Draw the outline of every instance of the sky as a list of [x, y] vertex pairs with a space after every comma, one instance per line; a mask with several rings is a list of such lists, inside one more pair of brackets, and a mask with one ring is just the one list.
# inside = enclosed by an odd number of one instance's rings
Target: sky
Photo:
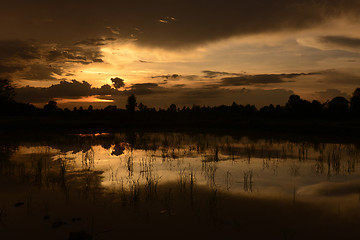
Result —
[[193, 105], [210, 106], [235, 103], [242, 104], [253, 104], [259, 107], [270, 104], [285, 104], [290, 95], [296, 94], [310, 101], [316, 99], [324, 102], [336, 96], [350, 98], [354, 90], [360, 86], [360, 0], [219, 0], [105, 0], [99, 1], [85, 0], [32, 0], [1, 0], [0, 5], [0, 78], [10, 79], [16, 87], [16, 100], [41, 106], [50, 100], [57, 100], [59, 107], [92, 106], [101, 108], [111, 104], [123, 108], [129, 95], [134, 94], [138, 101], [150, 107], [166, 108], [173, 103], [180, 107]]

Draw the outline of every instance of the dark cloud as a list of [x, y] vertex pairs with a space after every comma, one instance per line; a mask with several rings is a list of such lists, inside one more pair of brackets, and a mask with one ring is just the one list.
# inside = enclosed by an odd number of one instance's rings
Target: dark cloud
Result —
[[8, 74], [16, 72], [20, 70], [24, 69], [24, 66], [16, 65], [2, 65], [0, 62], [0, 75], [3, 76], [6, 74]]
[[102, 56], [99, 49], [95, 48], [88, 49], [84, 49], [80, 47], [73, 47], [71, 48], [66, 48], [59, 50], [58, 49], [49, 51], [47, 55], [46, 56], [46, 60], [49, 62], [72, 62], [79, 63], [87, 65], [93, 62], [104, 62], [101, 58]]
[[7, 40], [0, 40], [0, 77], [12, 78], [14, 77], [29, 80], [37, 80], [41, 81], [46, 80], [55, 80], [66, 72], [64, 68], [66, 65], [65, 63], [70, 62], [82, 64], [88, 64], [102, 62], [100, 50], [96, 47], [91, 47], [83, 48], [78, 46], [66, 47], [62, 47], [59, 45], [56, 47], [50, 47], [46, 44], [41, 44], [37, 42], [31, 41]]
[[88, 65], [92, 63], [91, 61], [76, 60], [69, 60], [65, 62], [78, 63], [84, 65]]
[[166, 81], [172, 81], [187, 80], [201, 80], [200, 76], [196, 75], [190, 75], [172, 74], [165, 74], [167, 75], [163, 75], [151, 76], [151, 78], [157, 78], [164, 79]]
[[111, 78], [111, 80], [113, 84], [113, 86], [117, 89], [121, 88], [125, 86], [124, 80], [118, 77], [114, 77], [116, 78]]
[[53, 95], [53, 96], [58, 95], [57, 97], [72, 97], [85, 96], [89, 96], [91, 93], [91, 84], [85, 81], [80, 82], [76, 80], [71, 80], [71, 82], [66, 81], [62, 81], [58, 84], [52, 85], [52, 86], [48, 88], [49, 93]]
[[91, 60], [94, 62], [100, 62], [100, 63], [104, 62], [102, 59], [98, 58], [94, 59]]
[[181, 88], [187, 86], [184, 84], [177, 84], [172, 87], [176, 88]]
[[[154, 83], [149, 83], [133, 84], [129, 89], [122, 91], [113, 88], [108, 84], [103, 85], [99, 88], [93, 87], [88, 82], [84, 81], [80, 82], [76, 80], [66, 81], [64, 80], [59, 82], [61, 83], [51, 85], [51, 86], [46, 88], [38, 87], [31, 87], [29, 86], [16, 88], [16, 100], [21, 102], [42, 103], [46, 102], [52, 99], [69, 98], [78, 98], [90, 96], [99, 96], [104, 99], [111, 99], [117, 96], [126, 96], [131, 94], [140, 95], [151, 95], [156, 94], [163, 93], [167, 92], [167, 90]], [[121, 85], [121, 78], [114, 78], [111, 80], [116, 82]]]
[[[333, 0], [318, 1], [308, 0], [299, 1], [295, 0], [282, 0], [274, 1], [262, 0], [258, 1], [240, 0], [231, 0], [219, 2], [214, 0], [204, 2], [200, 0], [196, 1], [177, 1], [177, 7], [173, 9], [173, 2], [162, 2], [158, 4], [158, 15], [172, 15], [178, 20], [171, 24], [160, 24], [154, 21], [150, 21], [146, 24], [142, 23], [142, 34], [137, 35], [139, 44], [152, 45], [156, 45], [162, 47], [179, 47], [208, 42], [233, 36], [286, 30], [290, 31], [309, 28], [320, 24], [337, 17], [341, 17], [356, 16], [360, 8], [360, 3], [356, 0], [345, 1]], [[152, 1], [151, 4], [157, 4]]]
[[221, 76], [229, 75], [236, 76], [243, 75], [238, 73], [221, 72], [215, 71], [205, 70], [201, 72], [203, 73], [205, 78], [213, 78]]
[[129, 94], [141, 95], [145, 95], [158, 94], [161, 90], [162, 92], [166, 91], [164, 88], [155, 83], [140, 83], [136, 84], [133, 84], [130, 88], [130, 90], [128, 90]]
[[[74, 80], [70, 81], [62, 81], [47, 88], [25, 87], [16, 89], [18, 101], [36, 103], [38, 102], [43, 103], [51, 99], [72, 98], [78, 98], [90, 96], [97, 96], [98, 98], [114, 100], [116, 104], [120, 107], [126, 102], [126, 98], [131, 94], [135, 94], [141, 102], [149, 106], [163, 107], [167, 104], [174, 103], [179, 106], [190, 106], [194, 104], [209, 106], [219, 105], [224, 104], [229, 105], [234, 101], [240, 104], [254, 104], [259, 107], [264, 105], [273, 104], [285, 104], [289, 96], [295, 93], [293, 91], [285, 89], [276, 89], [268, 90], [259, 88], [255, 89], [223, 88], [223, 86], [235, 86], [262, 85], [271, 83], [276, 84], [295, 79], [302, 76], [315, 75], [326, 83], [349, 84], [356, 85], [356, 83], [360, 84], [360, 77], [333, 70], [321, 71], [323, 72], [305, 73], [275, 74], [247, 75], [217, 79], [221, 82], [205, 87], [190, 87], [183, 84], [169, 85], [162, 85], [155, 83], [143, 83], [133, 84], [129, 86], [122, 91], [114, 88], [107, 83], [99, 88], [92, 87], [88, 82], [82, 82]], [[349, 98], [348, 94], [336, 89], [328, 89], [314, 93], [314, 99], [325, 101], [336, 96], [342, 96]], [[122, 87], [124, 83], [121, 78], [113, 78], [112, 82]]]
[[141, 63], [154, 63], [150, 61], [140, 60], [138, 61]]
[[28, 60], [40, 58], [40, 54], [38, 49], [33, 43], [24, 41], [16, 40], [0, 40], [0, 61], [5, 61], [19, 59], [24, 60]]
[[133, 84], [131, 87], [131, 89], [135, 89], [146, 88], [153, 88], [158, 87], [158, 84], [154, 83], [139, 83], [137, 84]]
[[163, 75], [153, 76], [150, 78], [159, 78], [169, 80], [179, 80], [182, 76], [178, 74], [166, 74], [168, 75]]
[[61, 67], [53, 67], [48, 65], [40, 64], [34, 64], [29, 66], [26, 70], [22, 72], [21, 76], [23, 79], [30, 80], [41, 80], [39, 81], [46, 80], [56, 80], [59, 79], [53, 75], [57, 75], [61, 76], [64, 72]]
[[47, 60], [51, 62], [54, 61], [58, 60], [59, 58], [63, 57], [63, 53], [59, 51], [55, 50], [51, 50], [51, 52], [50, 50], [46, 57]]
[[30, 87], [28, 86], [20, 88], [16, 88], [16, 100], [23, 102], [29, 102], [33, 103], [42, 102], [46, 102], [52, 99], [57, 98], [76, 98], [84, 96], [88, 96], [91, 95], [91, 85], [85, 81], [81, 82], [74, 80], [70, 81], [72, 82], [62, 81], [58, 84], [55, 84], [47, 88], [35, 87]]
[[59, 82], [61, 83], [51, 85], [51, 86], [46, 88], [38, 87], [32, 87], [28, 86], [24, 87], [16, 88], [16, 100], [22, 102], [41, 103], [46, 102], [52, 99], [61, 98], [75, 98], [73, 99], [84, 97], [96, 95], [117, 95], [121, 94], [121, 93], [107, 84], [99, 88], [95, 88], [91, 86], [92, 85], [85, 81], [80, 82], [76, 80], [66, 81], [64, 80]]
[[249, 85], [268, 84], [281, 83], [286, 82], [290, 82], [294, 80], [288, 80], [290, 79], [306, 75], [311, 75], [320, 74], [318, 73], [291, 73], [289, 74], [269, 74], [249, 75], [245, 75], [233, 77], [229, 77], [223, 78], [221, 80], [220, 86], [244, 86]]
[[[301, 76], [312, 75], [316, 75], [321, 74], [321, 72], [303, 73], [298, 73], [276, 74], [269, 74], [249, 75], [242, 73], [237, 73], [217, 71], [204, 70], [202, 71], [203, 75], [190, 75], [170, 74], [166, 75], [152, 76], [152, 78], [160, 78], [166, 81], [173, 81], [182, 80], [187, 79], [185, 80], [207, 81], [212, 80], [221, 82], [216, 82], [209, 84], [204, 85], [204, 88], [217, 88], [223, 86], [242, 86], [264, 84], [281, 83], [286, 82], [290, 82], [295, 81], [291, 79]], [[227, 76], [229, 77], [222, 77]]]
[[322, 36], [324, 37], [320, 37], [319, 40], [322, 43], [329, 44], [346, 47], [355, 48], [360, 48], [360, 39], [358, 38], [354, 38], [343, 36]]
[[83, 41], [79, 41], [75, 43], [75, 45], [79, 45], [92, 46], [100, 46], [107, 45], [105, 44], [110, 41], [114, 41], [117, 39], [115, 38], [96, 38], [98, 39], [90, 38], [92, 39], [88, 39]]
[[360, 10], [360, 2], [356, 0], [279, 0], [275, 1], [263, 0], [254, 1], [248, 0], [224, 0], [220, 2], [216, 0], [176, 0], [172, 1], [156, 0], [152, 1], [144, 0], [125, 1], [111, 0], [96, 1], [82, 0], [75, 1], [57, 0], [50, 1], [40, 0], [33, 2], [22, 0], [1, 2], [0, 14], [3, 22], [0, 27], [3, 36], [10, 38], [32, 38], [52, 42], [80, 42], [77, 44], [101, 46], [102, 41], [96, 41], [101, 36], [110, 36], [133, 39], [139, 44], [167, 48], [184, 47], [234, 36], [287, 30], [290, 31], [309, 28], [337, 18], [346, 18], [351, 21], [358, 21], [358, 14]]
[[13, 73], [20, 71], [26, 68], [26, 62], [32, 61], [40, 58], [39, 50], [35, 47], [33, 43], [24, 41], [14, 40], [0, 40], [0, 77], [10, 78]]
[[119, 95], [121, 92], [116, 89], [112, 88], [109, 84], [106, 84], [104, 85], [99, 88], [92, 88], [92, 94], [90, 95], [100, 95], [104, 96], [111, 95], [109, 96], [114, 95]]
[[107, 99], [114, 100], [118, 106], [125, 106], [127, 96], [134, 94], [137, 96], [138, 100], [149, 106], [162, 107], [171, 103], [175, 103], [179, 106], [191, 106], [194, 104], [209, 106], [225, 104], [229, 105], [234, 101], [240, 104], [254, 104], [258, 106], [266, 105], [270, 103], [277, 104], [285, 104], [289, 96], [294, 93], [290, 90], [280, 89], [269, 90], [257, 89], [251, 90], [245, 89], [197, 88], [186, 88], [185, 85], [176, 85], [169, 88], [165, 88], [153, 83], [149, 83], [133, 84], [129, 89], [122, 91], [112, 88], [108, 83], [98, 88], [93, 87], [88, 82], [73, 80], [71, 81], [62, 81], [47, 88], [37, 87], [22, 87], [16, 88], [16, 100], [21, 102], [40, 103], [45, 103], [52, 99], [75, 99], [90, 96], [95, 96], [102, 99]]
[[86, 57], [82, 56], [76, 56], [75, 54], [65, 50], [66, 51], [64, 51], [53, 50], [49, 52], [49, 53], [46, 57], [48, 61], [53, 62], [51, 61], [56, 61], [62, 59], [77, 60], [81, 60], [86, 61]]

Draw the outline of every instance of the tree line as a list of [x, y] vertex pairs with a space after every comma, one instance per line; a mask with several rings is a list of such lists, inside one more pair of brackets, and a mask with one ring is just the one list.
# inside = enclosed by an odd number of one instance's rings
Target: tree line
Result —
[[189, 116], [196, 117], [218, 116], [219, 118], [224, 117], [232, 117], [236, 116], [251, 117], [255, 116], [284, 117], [308, 118], [309, 117], [355, 117], [360, 116], [360, 88], [355, 89], [350, 100], [350, 101], [343, 97], [338, 96], [324, 103], [314, 100], [310, 102], [297, 95], [291, 95], [284, 106], [269, 104], [258, 109], [253, 105], [248, 104], [244, 105], [238, 104], [234, 102], [230, 105], [212, 106], [214, 107], [196, 105], [179, 108], [174, 104], [169, 105], [166, 109], [150, 107], [137, 102], [136, 96], [132, 95], [127, 98], [126, 109], [120, 109], [113, 105], [110, 105], [102, 109], [95, 109], [90, 104], [88, 108], [78, 107], [71, 109], [58, 107], [57, 102], [51, 99], [42, 109], [31, 104], [19, 103], [14, 100], [15, 94], [15, 90], [10, 81], [6, 79], [0, 79], [0, 115], [32, 115], [75, 116], [84, 116], [91, 115], [95, 116], [122, 115], [153, 115], [183, 117]]

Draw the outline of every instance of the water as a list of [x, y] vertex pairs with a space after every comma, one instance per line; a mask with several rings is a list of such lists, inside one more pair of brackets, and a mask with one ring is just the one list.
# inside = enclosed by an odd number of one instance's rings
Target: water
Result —
[[[110, 206], [129, 218], [133, 215], [147, 224], [164, 221], [157, 217], [165, 215], [181, 222], [190, 216], [207, 221], [204, 225], [219, 235], [240, 233], [251, 236], [254, 229], [268, 229], [268, 238], [281, 239], [300, 239], [304, 237], [312, 239], [321, 239], [327, 234], [331, 237], [351, 238], [359, 231], [351, 226], [358, 225], [360, 204], [360, 150], [358, 145], [349, 143], [277, 140], [273, 138], [251, 138], [244, 136], [237, 137], [224, 135], [172, 133], [129, 133], [72, 134], [41, 137], [37, 139], [23, 139], [3, 142], [1, 153], [0, 178], [3, 185], [14, 185], [13, 191], [3, 190], [4, 196], [8, 196], [8, 201], [32, 202], [26, 211], [39, 212], [37, 217], [50, 215], [44, 206], [53, 204], [53, 214], [56, 205], [59, 209], [68, 209], [69, 213], [62, 218], [74, 219], [70, 215], [78, 210], [76, 204], [83, 206], [101, 208], [88, 216], [83, 212], [77, 212], [86, 223], [77, 228], [63, 227], [62, 233], [65, 238], [70, 231], [87, 229], [87, 232], [95, 231], [90, 219], [104, 213], [103, 206]], [[109, 233], [101, 235], [101, 239], [111, 239], [119, 233], [113, 229]], [[111, 223], [121, 220], [108, 213], [102, 221], [111, 219]], [[136, 213], [127, 213], [128, 209], [135, 210]], [[9, 208], [3, 199], [4, 208]], [[244, 217], [247, 226], [244, 230]], [[139, 236], [133, 232], [131, 236]], [[152, 233], [158, 237], [160, 233]], [[256, 224], [251, 221], [254, 217]]]

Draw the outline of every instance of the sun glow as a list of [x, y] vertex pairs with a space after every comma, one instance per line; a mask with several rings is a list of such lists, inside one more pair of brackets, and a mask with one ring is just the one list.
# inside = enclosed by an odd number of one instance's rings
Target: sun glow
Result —
[[105, 99], [100, 99], [99, 96], [86, 96], [88, 97], [84, 97], [77, 99], [56, 99], [56, 100], [59, 104], [68, 103], [83, 103], [100, 102], [113, 102], [113, 100]]

